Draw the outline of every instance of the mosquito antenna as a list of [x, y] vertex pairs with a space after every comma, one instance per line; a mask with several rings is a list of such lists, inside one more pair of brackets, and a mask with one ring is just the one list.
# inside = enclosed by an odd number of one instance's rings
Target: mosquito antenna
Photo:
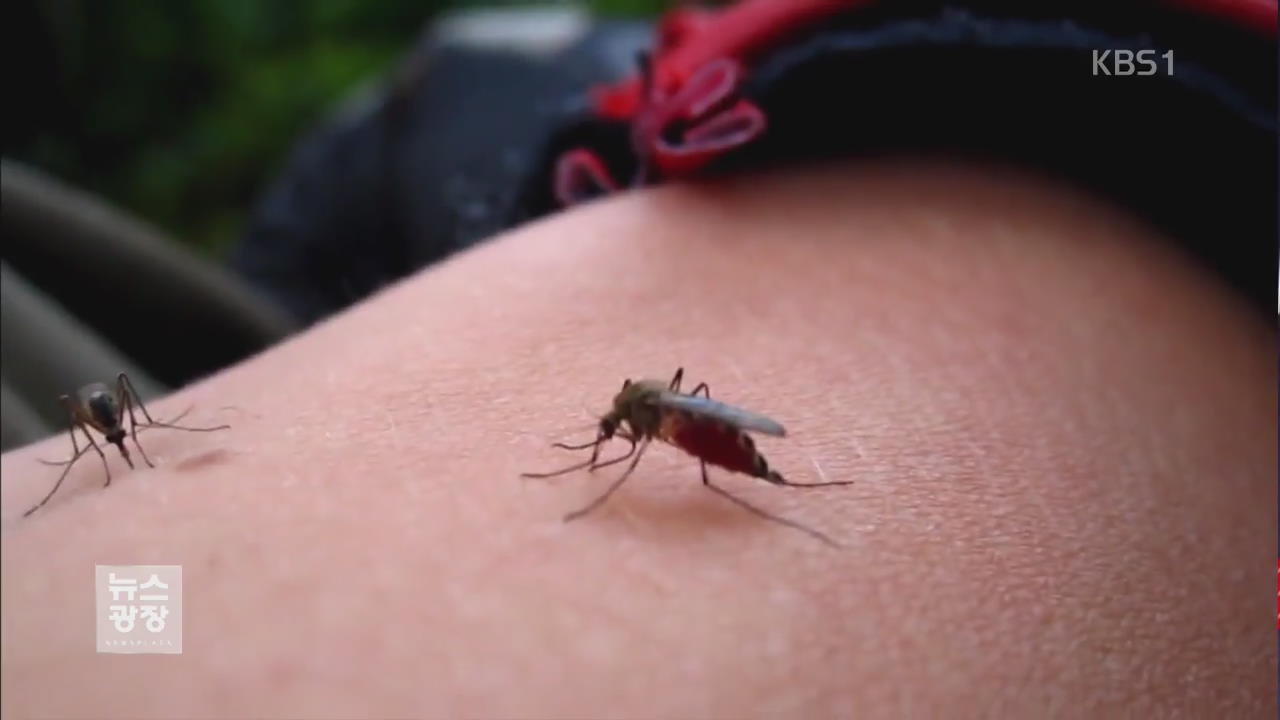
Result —
[[521, 473], [520, 477], [524, 478], [541, 479], [553, 477], [570, 473], [574, 471], [588, 467], [594, 463], [595, 459], [590, 459], [573, 465], [560, 470], [546, 473]]
[[[190, 413], [194, 409], [194, 404], [168, 421], [160, 422], [150, 422], [139, 424], [139, 433], [147, 429], [153, 427], [184, 429], [188, 429], [174, 424]], [[221, 426], [225, 428], [230, 426]]]
[[589, 430], [597, 430], [599, 427], [599, 421], [597, 420], [589, 424], [577, 426], [564, 431], [565, 434], [573, 434]]
[[[597, 440], [579, 445], [569, 445], [562, 443], [553, 443], [552, 447], [561, 449], [572, 450], [580, 450], [590, 448], [601, 444], [609, 439], [602, 436], [597, 436]], [[621, 429], [615, 429], [614, 436], [630, 441], [634, 444], [638, 439], [625, 430]]]
[[[630, 458], [636, 449], [636, 442], [630, 435], [622, 436], [631, 443], [630, 447], [627, 452], [617, 458], [598, 463], [598, 455], [594, 452], [589, 459], [560, 470], [547, 473], [522, 473], [520, 477], [538, 479], [553, 477], [573, 472], [580, 469], [587, 468], [593, 471], [598, 468], [612, 465]], [[594, 445], [598, 445], [607, 438], [600, 438]]]
[[649, 447], [649, 441], [646, 437], [643, 443], [638, 446], [640, 451], [636, 452], [637, 445], [633, 439], [628, 454], [604, 464], [612, 464], [616, 462], [620, 462], [635, 453], [635, 457], [621, 476], [603, 493], [585, 507], [570, 513], [563, 518], [566, 523], [584, 516], [600, 506], [626, 481], [635, 469], [644, 452]]
[[128, 377], [125, 373], [120, 373], [118, 382], [125, 388], [146, 418], [147, 423], [138, 423], [131, 417], [135, 431], [135, 444], [136, 442], [136, 430], [139, 426], [144, 429], [154, 427], [179, 430], [191, 432], [207, 432], [231, 428], [225, 424], [213, 427], [199, 428], [177, 425], [176, 422], [184, 417], [192, 410], [194, 406], [190, 406], [171, 420], [166, 422], [155, 421], [150, 415], [142, 402]]
[[580, 450], [595, 447], [606, 441], [607, 439], [603, 437], [598, 437], [596, 440], [586, 443], [578, 445], [570, 445], [563, 443], [553, 443], [551, 447], [568, 450]]
[[[586, 424], [577, 426], [556, 432], [567, 434], [573, 434], [588, 430], [594, 430], [599, 429], [600, 421], [596, 414], [584, 406], [582, 411], [585, 415], [593, 417], [592, 421]], [[591, 447], [588, 444], [580, 447]]]
[[188, 406], [185, 410], [166, 422], [169, 423], [176, 423], [191, 412], [194, 408], [194, 404]]
[[[230, 425], [225, 424], [213, 427], [199, 428], [177, 425], [176, 423], [191, 412], [194, 408], [194, 405], [190, 405], [182, 412], [167, 421], [154, 421], [149, 418], [149, 422], [139, 424], [140, 431], [152, 427], [181, 430], [192, 432], [207, 432], [226, 429], [230, 429]], [[233, 406], [225, 406], [220, 409], [231, 409], [240, 410]]]

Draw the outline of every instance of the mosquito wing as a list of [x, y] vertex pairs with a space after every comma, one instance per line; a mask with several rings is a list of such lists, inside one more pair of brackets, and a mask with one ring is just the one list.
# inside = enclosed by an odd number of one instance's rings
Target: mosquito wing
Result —
[[707, 398], [665, 391], [659, 394], [656, 405], [662, 407], [681, 410], [692, 414], [715, 419], [743, 430], [752, 431], [772, 436], [783, 437], [787, 433], [781, 424], [765, 416]]

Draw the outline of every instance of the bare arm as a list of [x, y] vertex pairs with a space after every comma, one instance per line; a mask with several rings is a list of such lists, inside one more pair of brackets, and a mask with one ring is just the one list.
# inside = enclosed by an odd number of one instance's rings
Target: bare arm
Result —
[[[191, 424], [232, 423], [229, 432], [195, 436], [155, 429], [141, 437], [158, 468], [124, 472], [104, 491], [98, 466], [82, 462], [48, 506], [24, 521], [18, 515], [48, 490], [49, 470], [34, 461], [63, 453], [65, 437], [3, 456], [3, 700], [8, 716], [844, 717], [1065, 715], [1255, 717], [1275, 707], [1276, 647], [1270, 626], [1270, 562], [1276, 526], [1274, 336], [1228, 294], [1132, 222], [1090, 200], [1016, 175], [913, 166], [852, 168], [635, 194], [532, 225], [416, 276], [306, 334], [150, 408], [158, 418], [197, 403]], [[598, 493], [613, 473], [521, 482], [520, 471], [552, 469], [576, 457], [548, 443], [591, 438], [590, 423], [625, 377], [667, 377], [679, 364], [723, 399], [781, 420], [789, 438], [760, 440], [771, 464], [795, 480], [857, 479], [852, 487], [806, 492], [723, 474], [716, 480], [755, 503], [838, 537], [842, 551], [745, 513], [700, 486], [696, 463], [669, 447], [651, 451], [630, 482], [598, 513], [566, 526], [560, 517]], [[183, 655], [130, 657], [94, 654], [93, 564], [183, 564], [186, 617]]]

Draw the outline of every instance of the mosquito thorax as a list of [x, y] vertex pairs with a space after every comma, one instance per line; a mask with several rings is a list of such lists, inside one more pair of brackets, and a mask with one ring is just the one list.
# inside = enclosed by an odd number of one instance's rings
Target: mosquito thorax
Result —
[[665, 383], [651, 380], [630, 382], [614, 397], [614, 413], [624, 417], [631, 414], [636, 405], [643, 403], [650, 397], [667, 389]]
[[651, 435], [655, 433], [660, 419], [660, 413], [650, 399], [666, 390], [666, 383], [652, 380], [644, 380], [627, 383], [614, 399], [614, 409], [611, 414], [619, 420], [625, 419], [634, 432], [639, 435]]
[[613, 437], [620, 421], [612, 412], [602, 418], [600, 422], [599, 431], [600, 437], [608, 439]]
[[90, 392], [84, 403], [94, 420], [100, 427], [111, 428], [117, 425], [119, 414], [119, 405], [114, 395], [104, 389]]

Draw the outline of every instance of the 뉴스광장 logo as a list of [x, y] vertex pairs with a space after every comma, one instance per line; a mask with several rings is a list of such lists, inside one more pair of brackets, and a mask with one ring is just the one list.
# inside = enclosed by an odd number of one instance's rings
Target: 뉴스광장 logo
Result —
[[97, 649], [101, 653], [140, 654], [145, 653], [182, 654], [182, 567], [178, 565], [149, 565], [117, 566], [95, 565]]

